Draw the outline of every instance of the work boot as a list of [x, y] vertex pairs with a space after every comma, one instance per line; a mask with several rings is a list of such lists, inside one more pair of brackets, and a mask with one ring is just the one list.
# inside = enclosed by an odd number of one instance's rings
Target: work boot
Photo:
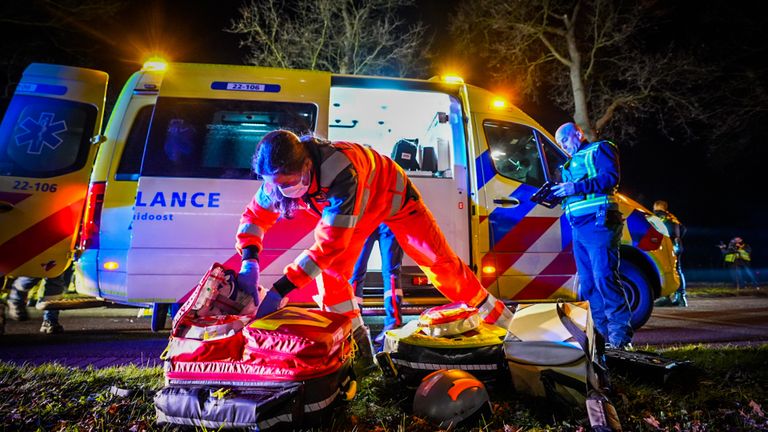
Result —
[[670, 298], [670, 296], [663, 296], [659, 298], [654, 302], [654, 307], [663, 307], [672, 306], [674, 305]]
[[19, 305], [19, 304], [13, 302], [9, 302], [8, 305], [7, 317], [13, 320], [18, 321], [25, 321], [29, 320], [28, 312], [24, 304]]
[[374, 359], [373, 348], [371, 342], [369, 328], [364, 325], [356, 328], [353, 332], [353, 338], [355, 345], [353, 361], [353, 369], [357, 377], [361, 378], [369, 374], [375, 370], [376, 366]]
[[44, 320], [40, 328], [40, 333], [49, 334], [55, 334], [62, 333], [64, 330], [63, 326], [57, 322], [55, 322], [48, 320]]
[[678, 292], [677, 302], [677, 306], [682, 307], [688, 307], [688, 305], [687, 296], [685, 292], [680, 292], [679, 294]]

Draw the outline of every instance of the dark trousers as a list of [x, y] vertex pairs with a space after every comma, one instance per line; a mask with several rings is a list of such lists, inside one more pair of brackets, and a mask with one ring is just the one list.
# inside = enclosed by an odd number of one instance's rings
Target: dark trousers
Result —
[[[14, 304], [15, 307], [20, 308], [26, 307], [27, 300], [29, 292], [34, 286], [41, 282], [42, 278], [24, 277], [17, 277], [13, 283], [8, 298], [8, 302]], [[56, 277], [46, 279], [42, 288], [41, 297], [46, 297], [62, 295], [72, 280], [73, 268], [71, 264], [62, 274]], [[56, 323], [58, 322], [59, 310], [46, 309], [43, 315], [43, 319]]]
[[633, 331], [630, 324], [631, 312], [629, 304], [621, 285], [619, 274], [619, 249], [623, 225], [619, 223], [606, 226], [596, 226], [594, 220], [573, 228], [573, 241], [574, 253], [579, 279], [579, 295], [581, 299], [589, 301], [593, 320], [596, 328], [612, 346], [621, 347], [632, 341]]
[[744, 288], [750, 285], [754, 287], [758, 287], [758, 282], [756, 277], [750, 266], [750, 263], [741, 260], [737, 260], [729, 265], [729, 270], [732, 279], [737, 289]]
[[369, 258], [375, 242], [378, 241], [382, 262], [382, 275], [384, 288], [383, 295], [385, 314], [385, 328], [391, 328], [402, 325], [402, 319], [400, 311], [400, 307], [402, 300], [402, 288], [400, 282], [401, 267], [403, 258], [403, 251], [392, 232], [385, 224], [381, 224], [368, 238], [355, 265], [350, 283], [354, 287], [356, 297], [361, 301], [362, 299]]

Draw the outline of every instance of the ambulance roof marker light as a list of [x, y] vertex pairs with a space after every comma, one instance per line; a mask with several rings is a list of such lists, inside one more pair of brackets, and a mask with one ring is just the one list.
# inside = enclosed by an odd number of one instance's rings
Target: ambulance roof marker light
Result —
[[492, 100], [492, 107], [496, 109], [504, 109], [508, 107], [507, 101], [501, 98], [497, 97]]
[[463, 84], [464, 82], [463, 78], [457, 75], [453, 74], [442, 75], [442, 79], [444, 82], [458, 84]]
[[159, 57], [152, 57], [148, 59], [143, 63], [142, 70], [147, 71], [157, 71], [161, 72], [167, 70], [168, 64], [165, 60]]

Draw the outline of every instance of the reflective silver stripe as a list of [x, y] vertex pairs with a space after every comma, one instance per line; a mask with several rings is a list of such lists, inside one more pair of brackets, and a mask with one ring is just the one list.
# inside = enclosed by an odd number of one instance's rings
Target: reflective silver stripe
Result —
[[238, 228], [237, 234], [245, 234], [243, 233], [254, 235], [263, 238], [264, 234], [264, 230], [257, 225], [248, 223], [243, 223]]
[[392, 362], [398, 365], [402, 365], [413, 369], [424, 370], [456, 369], [467, 370], [474, 370], [487, 371], [498, 370], [498, 364], [437, 364], [429, 363], [411, 362], [403, 359], [391, 358]]
[[351, 320], [352, 328], [353, 330], [359, 327], [364, 325], [364, 322], [360, 316], [357, 316]]
[[[384, 291], [383, 296], [386, 299], [392, 297], [392, 292], [387, 290], [388, 291]], [[403, 290], [401, 289], [396, 289], [395, 291], [395, 295], [399, 297], [402, 297], [403, 295]]]
[[313, 279], [319, 276], [322, 272], [322, 271], [315, 261], [304, 251], [298, 256], [294, 262], [299, 267], [311, 278]]
[[321, 163], [320, 172], [321, 176], [320, 181], [320, 188], [328, 188], [334, 180], [347, 166], [351, 165], [351, 162], [347, 156], [341, 151], [336, 150], [327, 160]]
[[389, 214], [389, 216], [393, 216], [400, 210], [402, 206], [403, 197], [401, 194], [397, 194], [393, 196], [391, 207]]
[[395, 214], [401, 209], [403, 201], [403, 195], [405, 188], [406, 184], [404, 174], [400, 170], [396, 170], [396, 175], [395, 194], [393, 195], [391, 207], [390, 211], [389, 216], [393, 216]]
[[[255, 424], [248, 422], [239, 422], [223, 421], [207, 420], [196, 418], [190, 418], [171, 416], [167, 415], [161, 411], [157, 411], [157, 420], [166, 423], [170, 423], [204, 427], [217, 430], [223, 428], [246, 428], [253, 427]], [[279, 423], [291, 423], [293, 419], [291, 413], [284, 414], [262, 421], [258, 422], [258, 428], [261, 430], [269, 428]]]
[[334, 312], [342, 314], [355, 310], [359, 310], [357, 303], [352, 300], [349, 300], [338, 303], [334, 305], [328, 305], [327, 307], [328, 311]]
[[403, 192], [405, 188], [405, 179], [404, 175], [400, 170], [396, 170], [397, 177], [396, 178], [395, 191], [399, 193]]
[[485, 318], [486, 316], [494, 310], [497, 300], [493, 295], [489, 294], [486, 299], [478, 308], [481, 317]]
[[361, 204], [359, 212], [359, 215], [363, 215], [367, 206], [367, 205], [369, 198], [370, 190], [366, 188], [365, 188], [363, 192], [363, 195], [361, 200]]
[[328, 211], [323, 211], [322, 222], [326, 225], [334, 227], [345, 228], [352, 228], [356, 226], [358, 218], [357, 216], [353, 215], [336, 214]]
[[371, 186], [375, 177], [376, 168], [375, 159], [373, 156], [372, 150], [371, 150], [367, 148], [365, 149], [366, 153], [366, 156], [370, 162], [371, 168], [367, 181], [367, 186]]
[[330, 405], [335, 399], [341, 390], [338, 387], [335, 392], [327, 398], [321, 401], [304, 405], [304, 412], [307, 413], [318, 411]]
[[273, 426], [279, 423], [290, 423], [293, 421], [292, 414], [288, 413], [289, 414], [284, 414], [262, 421], [258, 422], [258, 426], [259, 430], [263, 430]]

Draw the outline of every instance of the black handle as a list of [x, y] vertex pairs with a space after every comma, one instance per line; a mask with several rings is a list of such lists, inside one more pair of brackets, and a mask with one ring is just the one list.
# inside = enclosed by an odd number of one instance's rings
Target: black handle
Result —
[[0, 213], [4, 213], [13, 210], [14, 208], [13, 204], [4, 201], [0, 201]]
[[493, 200], [494, 205], [495, 204], [504, 205], [519, 205], [520, 203], [521, 202], [517, 199], [513, 198], [498, 198]]

